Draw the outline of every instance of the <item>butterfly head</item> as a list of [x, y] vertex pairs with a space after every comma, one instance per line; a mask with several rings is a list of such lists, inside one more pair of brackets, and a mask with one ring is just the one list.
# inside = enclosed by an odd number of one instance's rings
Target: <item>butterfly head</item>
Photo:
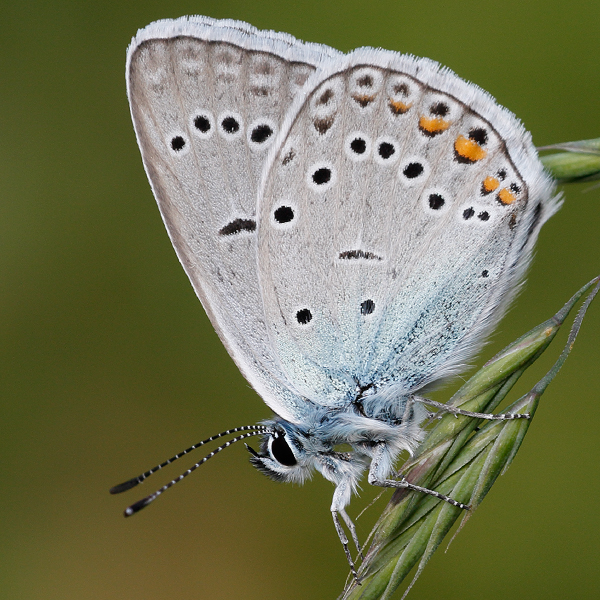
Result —
[[[359, 478], [369, 462], [369, 454], [345, 442], [349, 441], [345, 435], [337, 435], [332, 423], [328, 421], [323, 430], [319, 426], [303, 427], [278, 418], [264, 423], [267, 429], [262, 439], [259, 452], [246, 445], [251, 455], [250, 462], [261, 472], [273, 480], [281, 482], [292, 482], [301, 484], [312, 476], [316, 470], [337, 486], [345, 481], [348, 491], [355, 491]], [[345, 445], [347, 451], [340, 451], [340, 445]]]

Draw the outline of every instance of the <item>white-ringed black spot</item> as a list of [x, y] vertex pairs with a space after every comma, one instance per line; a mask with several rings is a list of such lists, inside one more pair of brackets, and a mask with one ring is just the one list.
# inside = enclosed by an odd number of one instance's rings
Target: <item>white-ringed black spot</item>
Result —
[[228, 134], [232, 135], [238, 132], [240, 128], [240, 124], [236, 118], [232, 116], [229, 116], [224, 118], [221, 122], [221, 126], [223, 131]]
[[250, 137], [252, 141], [258, 144], [261, 144], [268, 140], [273, 134], [273, 129], [267, 124], [261, 124], [253, 128]]
[[197, 130], [204, 134], [208, 133], [211, 128], [211, 124], [209, 118], [205, 115], [198, 115], [193, 119], [194, 126]]
[[288, 206], [279, 206], [274, 212], [274, 217], [277, 222], [281, 224], [287, 223], [293, 220], [294, 216], [294, 212], [292, 208]]
[[481, 146], [486, 144], [488, 140], [488, 135], [485, 129], [478, 127], [470, 129], [468, 135], [469, 139], [475, 142]]
[[367, 299], [361, 303], [361, 314], [364, 316], [368, 315], [373, 313], [375, 309], [375, 304], [372, 299]]
[[179, 136], [174, 136], [171, 140], [170, 144], [173, 151], [175, 152], [179, 152], [183, 150], [186, 144], [185, 140], [182, 136], [178, 135]]
[[442, 208], [445, 203], [445, 199], [440, 194], [436, 193], [429, 194], [428, 203], [429, 207], [434, 210], [438, 210]]
[[317, 185], [323, 185], [329, 182], [331, 178], [331, 169], [325, 167], [321, 167], [313, 172], [312, 177], [313, 182]]
[[307, 325], [312, 319], [312, 314], [309, 309], [305, 309], [298, 310], [296, 314], [296, 318], [299, 324], [303, 325]]
[[367, 148], [367, 143], [363, 138], [357, 137], [350, 142], [350, 147], [353, 152], [360, 155], [364, 154]]
[[481, 274], [481, 275], [483, 278], [487, 278], [489, 275], [489, 274], [488, 270], [483, 270]]
[[379, 156], [383, 159], [386, 160], [395, 154], [396, 150], [393, 144], [388, 142], [383, 142], [379, 144], [378, 151]]
[[519, 194], [521, 192], [521, 188], [516, 183], [512, 183], [509, 187], [511, 191], [515, 194]]
[[502, 181], [506, 179], [507, 173], [505, 169], [500, 169], [497, 174], [499, 179]]
[[468, 220], [472, 218], [475, 214], [475, 209], [474, 211], [473, 207], [469, 207], [463, 211], [463, 219]]
[[430, 106], [429, 110], [430, 114], [435, 116], [442, 117], [446, 116], [450, 110], [449, 106], [443, 102], [438, 102]]
[[405, 166], [402, 172], [405, 177], [409, 179], [413, 179], [419, 176], [423, 173], [424, 169], [423, 165], [418, 162], [412, 162]]
[[[305, 182], [309, 189], [318, 194], [323, 194], [333, 186], [337, 180], [337, 171], [329, 162], [323, 161], [319, 161], [309, 165], [306, 171]], [[353, 160], [362, 161], [364, 156], [357, 156], [350, 152], [348, 138], [344, 144], [344, 151]]]
[[193, 134], [201, 139], [209, 139], [213, 134], [215, 130], [215, 121], [213, 116], [210, 111], [202, 110], [196, 110], [190, 116], [190, 127]]
[[371, 153], [371, 149], [372, 143], [368, 136], [359, 131], [354, 131], [345, 137], [344, 149], [347, 156], [353, 161], [361, 162], [368, 159]]
[[476, 216], [482, 221], [488, 221], [490, 218], [490, 214], [486, 211], [482, 211]]

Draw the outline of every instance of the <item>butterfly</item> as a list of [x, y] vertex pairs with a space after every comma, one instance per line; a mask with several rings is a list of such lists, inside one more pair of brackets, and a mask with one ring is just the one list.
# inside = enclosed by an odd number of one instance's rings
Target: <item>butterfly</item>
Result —
[[[203, 441], [173, 458], [220, 437], [241, 433], [203, 459], [200, 464], [232, 443], [256, 435], [262, 436], [259, 452], [247, 445], [253, 466], [276, 481], [302, 482], [316, 470], [335, 485], [331, 507], [334, 523], [355, 577], [344, 524], [360, 552], [355, 526], [345, 510], [364, 472], [372, 486], [412, 488], [464, 508], [451, 498], [394, 478], [394, 463], [402, 451], [413, 452], [422, 438], [427, 388], [461, 372], [504, 313], [524, 277], [540, 227], [560, 206], [553, 181], [544, 171], [529, 135], [517, 119], [484, 91], [430, 60], [374, 48], [360, 48], [345, 55], [324, 45], [304, 43], [286, 34], [261, 31], [239, 21], [187, 17], [153, 23], [138, 33], [127, 51], [127, 87], [132, 117], [145, 168], [173, 246], [211, 322], [237, 366], [275, 415], [261, 424], [232, 429]], [[111, 490], [116, 493], [132, 487], [172, 460]], [[146, 505], [181, 477], [126, 510], [130, 515]]]

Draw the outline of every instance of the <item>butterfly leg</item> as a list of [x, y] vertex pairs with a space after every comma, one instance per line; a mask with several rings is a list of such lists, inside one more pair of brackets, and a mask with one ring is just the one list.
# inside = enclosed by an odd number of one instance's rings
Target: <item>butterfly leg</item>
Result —
[[340, 519], [340, 515], [347, 526], [352, 538], [362, 559], [362, 550], [359, 543], [354, 524], [345, 511], [345, 506], [347, 505], [350, 493], [349, 483], [342, 481], [337, 486], [332, 500], [331, 511], [336, 531], [341, 542], [349, 565], [353, 576], [358, 583], [360, 583], [358, 574], [348, 546], [348, 540]]
[[345, 510], [346, 509], [337, 510], [339, 515], [341, 515], [350, 533], [356, 548], [359, 556], [361, 560], [364, 560], [362, 549], [357, 536], [355, 524], [348, 515]]
[[375, 448], [369, 471], [368, 480], [369, 484], [380, 487], [403, 488], [419, 492], [433, 496], [450, 504], [459, 508], [468, 510], [470, 507], [434, 490], [413, 484], [404, 479], [396, 480], [386, 478], [382, 471], [382, 466], [388, 462], [385, 458], [385, 454], [387, 450], [385, 443], [379, 443]]
[[337, 511], [332, 511], [333, 520], [335, 525], [336, 531], [341, 542], [351, 571], [353, 576], [357, 582], [360, 582], [354, 561], [353, 560], [350, 552], [348, 546], [348, 539], [342, 526], [339, 519], [339, 515]]
[[460, 415], [489, 420], [502, 420], [525, 419], [529, 419], [530, 415], [526, 413], [525, 414], [513, 413], [494, 414], [490, 413], [481, 413], [468, 411], [453, 407], [446, 404], [433, 401], [426, 398], [416, 396], [412, 396], [411, 399], [416, 402], [419, 402], [425, 405], [432, 406], [438, 409], [438, 413], [432, 415], [432, 417], [439, 418], [445, 413], [455, 414], [455, 416]]

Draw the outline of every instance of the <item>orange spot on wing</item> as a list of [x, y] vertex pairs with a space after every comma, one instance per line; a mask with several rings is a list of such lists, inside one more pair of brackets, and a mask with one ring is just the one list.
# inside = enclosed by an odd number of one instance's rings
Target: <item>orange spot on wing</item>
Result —
[[513, 203], [516, 199], [516, 195], [511, 192], [506, 188], [502, 188], [499, 192], [497, 196], [499, 200], [502, 204], [509, 205]]
[[499, 187], [499, 180], [493, 177], [489, 176], [487, 177], [486, 177], [483, 183], [483, 188], [486, 193], [490, 193], [494, 191]]
[[454, 146], [457, 155], [466, 161], [473, 163], [482, 159], [487, 155], [487, 152], [476, 142], [461, 135], [456, 140]]
[[420, 129], [426, 133], [433, 134], [437, 134], [442, 132], [446, 130], [450, 127], [451, 122], [440, 117], [436, 117], [432, 118], [424, 116], [420, 116], [419, 125]]
[[398, 114], [403, 114], [407, 112], [411, 108], [412, 104], [407, 104], [401, 101], [395, 100], [391, 98], [389, 100], [389, 106], [393, 113]]

